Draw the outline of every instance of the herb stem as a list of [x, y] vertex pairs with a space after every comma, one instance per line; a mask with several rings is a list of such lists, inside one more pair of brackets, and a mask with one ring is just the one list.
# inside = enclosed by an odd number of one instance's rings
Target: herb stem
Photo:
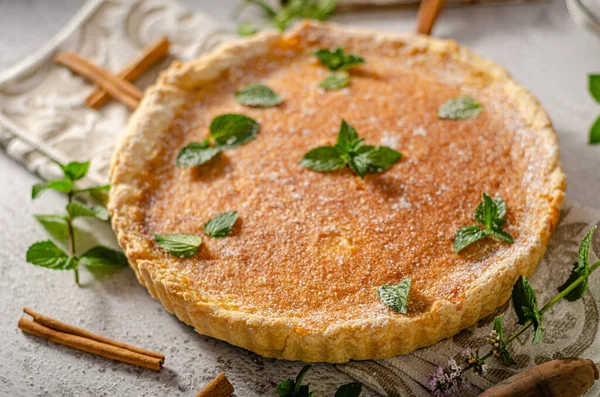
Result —
[[[68, 228], [69, 238], [69, 253], [73, 258], [76, 252], [75, 237], [73, 225], [71, 216], [67, 214], [67, 218], [66, 220]], [[74, 272], [75, 281], [78, 286], [80, 286], [79, 279], [78, 265], [79, 264], [75, 263]], [[74, 192], [72, 191], [68, 193], [68, 203], [70, 204], [73, 200]]]
[[[591, 266], [587, 275], [583, 275], [578, 278], [566, 288], [554, 297], [540, 309], [539, 313], [543, 315], [546, 312], [554, 305], [568, 294], [578, 286], [582, 282], [591, 275], [593, 271], [600, 267], [600, 259]], [[521, 328], [507, 338], [505, 342], [506, 346], [519, 336], [530, 327], [534, 323], [530, 320], [526, 321]], [[492, 350], [484, 356], [479, 360], [484, 361], [493, 355]], [[470, 363], [461, 373], [464, 373], [473, 367]]]

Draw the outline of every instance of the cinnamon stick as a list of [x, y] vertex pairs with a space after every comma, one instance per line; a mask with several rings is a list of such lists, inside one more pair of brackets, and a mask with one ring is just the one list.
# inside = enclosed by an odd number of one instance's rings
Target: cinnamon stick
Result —
[[86, 78], [109, 93], [112, 97], [126, 105], [131, 109], [135, 109], [142, 97], [142, 93], [134, 86], [130, 82], [123, 80], [106, 70], [94, 64], [88, 60], [72, 52], [64, 52], [59, 54], [55, 57], [55, 61], [67, 67], [78, 74]]
[[234, 392], [234, 388], [228, 380], [223, 372], [222, 372], [214, 379], [202, 390], [198, 393], [196, 397], [228, 397]]
[[422, 0], [421, 4], [419, 8], [417, 20], [417, 32], [421, 34], [429, 35], [430, 34], [442, 8], [444, 4], [445, 0]]
[[110, 345], [131, 351], [139, 354], [157, 358], [163, 363], [164, 361], [164, 355], [159, 353], [150, 351], [134, 346], [113, 340], [79, 328], [48, 317], [35, 312], [28, 308], [24, 308], [23, 311], [31, 316], [36, 323], [43, 325], [51, 329], [78, 336], [105, 344]]
[[[132, 81], [134, 80], [161, 59], [167, 56], [169, 52], [170, 42], [164, 35], [156, 41], [145, 48], [141, 54], [124, 68], [117, 76], [123, 80]], [[110, 99], [110, 94], [103, 89], [98, 87], [87, 97], [86, 102], [89, 107], [93, 109], [97, 109], [99, 108]]]

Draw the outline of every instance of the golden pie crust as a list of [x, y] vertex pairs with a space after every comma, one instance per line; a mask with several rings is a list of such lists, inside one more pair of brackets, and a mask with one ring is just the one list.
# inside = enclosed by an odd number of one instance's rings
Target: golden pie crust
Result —
[[[549, 119], [534, 97], [512, 80], [503, 68], [468, 51], [454, 42], [413, 35], [400, 36], [352, 30], [327, 24], [302, 23], [289, 33], [268, 32], [227, 44], [189, 64], [175, 62], [145, 94], [115, 152], [111, 170], [110, 213], [117, 238], [138, 278], [168, 310], [197, 331], [269, 357], [294, 360], [338, 362], [389, 357], [429, 345], [458, 333], [506, 302], [518, 275], [531, 275], [542, 256], [558, 218], [566, 183], [560, 164], [557, 139]], [[325, 174], [302, 168], [297, 161], [311, 148], [334, 143], [342, 118], [348, 121], [369, 144], [390, 146], [404, 153], [403, 159], [388, 171], [359, 178], [347, 168]], [[209, 163], [188, 170], [175, 167], [175, 156], [186, 143], [206, 139], [211, 119], [223, 113], [242, 113], [260, 122], [260, 132], [255, 140], [228, 151]], [[516, 240], [512, 246], [488, 238], [455, 255], [452, 249], [457, 228], [473, 224], [473, 212], [483, 192], [504, 198], [508, 205], [507, 230]], [[329, 72], [312, 56], [314, 49], [339, 47], [366, 58], [366, 64], [351, 71], [351, 86], [337, 91], [324, 91], [317, 86]], [[204, 243], [195, 257], [183, 260], [161, 250], [154, 242], [153, 233], [184, 233], [202, 235]], [[237, 105], [233, 94], [246, 84], [262, 82], [285, 98], [279, 107], [260, 109]], [[471, 96], [483, 103], [484, 111], [474, 119], [461, 121], [439, 120], [436, 111], [446, 100], [462, 95]], [[376, 288], [384, 284], [395, 284], [408, 277], [413, 278], [407, 315], [394, 312], [379, 301]], [[202, 224], [217, 214], [236, 209], [240, 216], [231, 236], [216, 240], [203, 235]]]

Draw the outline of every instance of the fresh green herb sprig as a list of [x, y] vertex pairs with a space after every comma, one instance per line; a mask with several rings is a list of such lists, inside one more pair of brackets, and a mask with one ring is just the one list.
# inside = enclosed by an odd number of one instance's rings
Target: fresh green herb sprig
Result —
[[102, 196], [109, 189], [108, 185], [80, 189], [76, 188], [76, 182], [84, 178], [88, 171], [90, 162], [72, 162], [67, 164], [58, 164], [63, 171], [63, 179], [37, 184], [32, 187], [32, 199], [35, 199], [48, 190], [54, 190], [66, 194], [68, 199], [65, 215], [35, 215], [36, 218], [52, 237], [58, 241], [67, 243], [68, 253], [59, 247], [54, 241], [50, 240], [38, 242], [30, 246], [26, 255], [26, 261], [35, 265], [57, 270], [73, 270], [76, 282], [79, 286], [79, 264], [92, 269], [101, 269], [127, 265], [127, 259], [122, 253], [103, 246], [95, 246], [81, 255], [77, 255], [74, 228], [74, 219], [82, 217], [90, 217], [106, 221], [110, 218], [108, 212], [103, 205], [95, 205], [91, 206], [77, 200], [81, 194], [87, 193], [95, 197]]
[[[268, 20], [268, 25], [273, 26], [282, 31], [286, 30], [293, 22], [299, 19], [311, 19], [323, 21], [328, 19], [333, 13], [337, 5], [337, 0], [290, 0], [278, 10], [273, 9], [266, 1], [260, 0], [245, 0], [241, 6], [254, 5], [260, 8], [263, 12]], [[242, 22], [238, 28], [239, 35], [247, 36], [259, 32], [260, 28], [247, 22]]]
[[[171, 254], [183, 258], [190, 258], [196, 255], [202, 243], [202, 237], [190, 234], [154, 234], [155, 240], [159, 247]], [[216, 216], [205, 223], [203, 230], [206, 235], [213, 238], [223, 238], [229, 235], [232, 231], [234, 225], [238, 217], [237, 211], [229, 211]]]
[[349, 78], [348, 70], [354, 67], [364, 64], [365, 60], [357, 54], [346, 54], [343, 48], [339, 47], [334, 50], [326, 49], [319, 49], [313, 53], [323, 65], [333, 72], [332, 74], [323, 79], [319, 85], [322, 88], [326, 90], [336, 90], [348, 86], [350, 81]]
[[[600, 103], [600, 74], [592, 74], [588, 76], [588, 88], [591, 95], [597, 103]], [[592, 125], [590, 129], [589, 136], [589, 144], [600, 144], [600, 116], [599, 116]]]
[[457, 235], [454, 244], [454, 249], [457, 254], [468, 246], [476, 242], [489, 236], [492, 236], [509, 244], [513, 244], [514, 240], [512, 236], [501, 229], [507, 223], [505, 219], [507, 208], [506, 204], [500, 197], [492, 199], [487, 193], [483, 193], [483, 200], [477, 207], [475, 211], [474, 218], [481, 225], [473, 225], [461, 228], [457, 231]]
[[216, 156], [220, 153], [246, 143], [255, 138], [259, 131], [260, 126], [256, 121], [249, 117], [239, 114], [225, 114], [215, 117], [212, 121], [209, 128], [210, 132], [210, 137], [202, 142], [192, 142], [186, 145], [179, 153], [177, 157], [176, 163], [179, 168], [188, 168], [206, 163]]
[[[312, 366], [310, 365], [305, 365], [298, 374], [295, 379], [289, 379], [280, 383], [276, 388], [277, 393], [279, 397], [314, 397], [315, 393], [311, 391], [308, 384], [304, 385], [302, 383], [305, 376]], [[352, 382], [339, 387], [334, 396], [335, 397], [359, 397], [362, 390], [362, 384], [358, 382]]]
[[324, 146], [315, 148], [306, 153], [300, 161], [300, 164], [305, 167], [319, 172], [332, 171], [348, 165], [356, 174], [362, 178], [369, 173], [377, 173], [388, 169], [398, 162], [402, 156], [400, 152], [385, 146], [373, 146], [364, 144], [364, 139], [358, 137], [356, 130], [343, 119], [337, 139], [337, 144], [334, 146]]
[[[494, 325], [493, 329], [486, 339], [491, 344], [492, 348], [490, 352], [480, 358], [478, 354], [473, 355], [469, 349], [465, 367], [439, 368], [430, 378], [431, 391], [438, 395], [449, 395], [446, 391], [458, 389], [463, 383], [463, 374], [472, 369], [480, 375], [483, 373], [484, 364], [487, 359], [494, 356], [506, 365], [516, 364], [506, 347], [530, 327], [534, 328], [533, 344], [538, 344], [544, 339], [544, 333], [541, 326], [543, 317], [554, 305], [564, 298], [568, 301], [575, 301], [583, 297], [587, 289], [587, 280], [594, 271], [600, 267], [600, 260], [590, 265], [589, 254], [592, 238], [598, 227], [593, 227], [582, 240], [578, 252], [578, 262], [572, 271], [566, 283], [559, 287], [558, 293], [543, 306], [538, 309], [536, 293], [523, 275], [518, 278], [513, 288], [512, 301], [518, 324], [522, 325], [516, 332], [505, 338], [503, 326], [503, 315], [497, 316], [494, 320]], [[448, 383], [448, 379], [452, 379], [452, 383]], [[585, 288], [580, 287], [585, 284]]]

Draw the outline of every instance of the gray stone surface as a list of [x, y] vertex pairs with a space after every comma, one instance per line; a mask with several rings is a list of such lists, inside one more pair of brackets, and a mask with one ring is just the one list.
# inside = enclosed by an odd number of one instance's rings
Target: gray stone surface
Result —
[[[238, 396], [275, 395], [273, 384], [297, 372], [302, 364], [264, 359], [248, 352], [200, 335], [168, 313], [138, 284], [132, 272], [127, 269], [107, 275], [95, 275], [82, 271], [83, 288], [74, 286], [71, 272], [50, 271], [32, 266], [23, 261], [26, 249], [33, 242], [47, 238], [31, 214], [61, 211], [65, 198], [51, 192], [34, 202], [30, 201], [30, 187], [39, 180], [0, 152], [0, 319], [0, 396], [192, 396], [211, 378], [224, 369], [235, 384]], [[569, 179], [568, 198], [585, 205], [600, 207], [600, 147], [586, 146], [588, 127], [600, 113], [600, 105], [594, 103], [586, 91], [587, 73], [600, 72], [599, 38], [581, 29], [570, 20], [561, 0], [519, 6], [471, 7], [450, 9], [443, 14], [436, 31], [439, 36], [450, 37], [505, 66], [518, 80], [538, 97], [554, 121], [561, 142], [563, 163]], [[15, 326], [24, 306], [113, 338], [163, 352], [167, 356], [166, 367], [158, 373], [96, 357], [24, 335]], [[0, 70], [4, 70], [39, 47], [66, 22], [83, 2], [79, 0], [0, 0]], [[383, 9], [361, 13], [347, 13], [336, 17], [337, 22], [389, 31], [407, 31], [413, 28], [415, 12], [411, 10]], [[329, 365], [318, 365], [308, 378], [320, 396], [333, 395], [334, 386], [350, 380]], [[186, 0], [188, 7], [205, 11], [226, 24], [236, 0], [200, 1]], [[87, 229], [101, 230], [104, 237], [110, 241], [110, 231], [106, 225], [90, 224]]]

